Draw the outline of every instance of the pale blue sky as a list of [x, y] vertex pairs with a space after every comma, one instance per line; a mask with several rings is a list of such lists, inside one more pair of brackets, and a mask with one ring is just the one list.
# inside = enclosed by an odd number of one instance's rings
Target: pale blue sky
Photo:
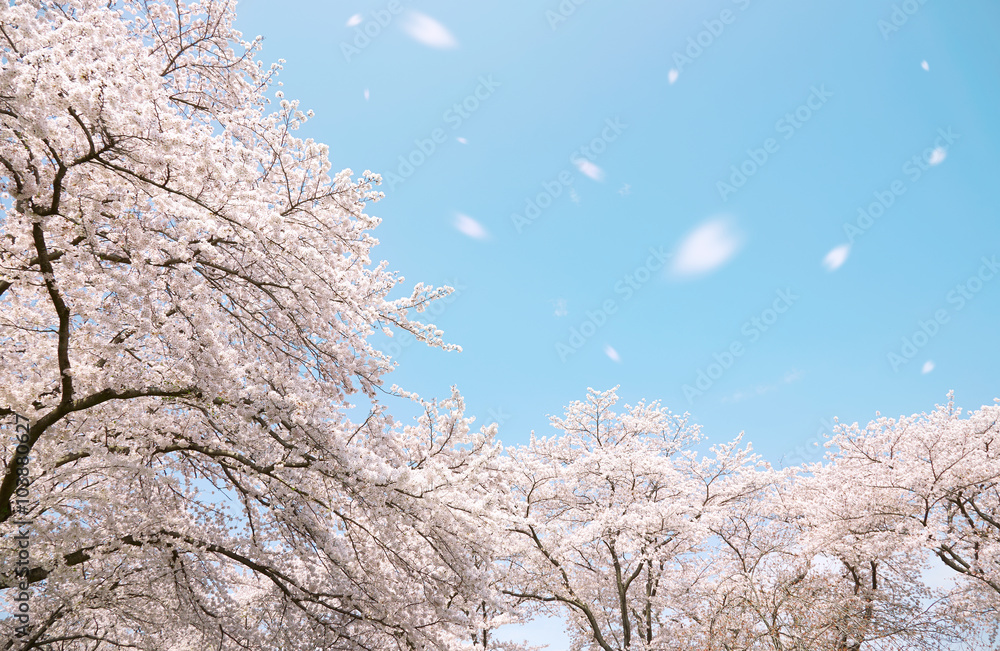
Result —
[[[286, 59], [283, 91], [317, 113], [303, 133], [330, 145], [334, 167], [381, 172], [387, 197], [368, 211], [382, 218], [376, 254], [413, 282], [451, 283], [460, 289], [433, 319], [462, 354], [402, 345], [391, 381], [430, 398], [457, 384], [480, 420], [500, 420], [503, 442], [518, 444], [588, 388], [620, 387], [625, 400], [659, 399], [676, 411], [690, 410], [712, 441], [742, 432], [773, 463], [807, 445], [834, 415], [850, 421], [929, 410], [954, 388], [957, 404], [974, 409], [1000, 395], [1000, 269], [1000, 223], [997, 197], [1000, 143], [1000, 4], [987, 0], [952, 3], [939, 0], [766, 3], [759, 0], [562, 2], [575, 11], [558, 22], [559, 0], [285, 1], [242, 1], [238, 25], [248, 37], [263, 34], [265, 60]], [[550, 204], [525, 216], [526, 202], [555, 195]], [[728, 369], [710, 364], [737, 349]], [[733, 168], [751, 172], [743, 183]]]
[[[728, 437], [741, 430], [775, 460], [813, 433], [831, 415], [854, 419], [927, 410], [954, 388], [959, 403], [974, 408], [998, 396], [1000, 285], [989, 281], [961, 307], [948, 292], [978, 273], [982, 256], [1000, 255], [997, 201], [1000, 6], [984, 0], [960, 4], [928, 1], [896, 31], [883, 33], [878, 21], [892, 19], [892, 2], [805, 3], [717, 2], [584, 2], [564, 21], [549, 25], [558, 2], [284, 2], [279, 5], [250, 0], [239, 5], [239, 25], [247, 36], [265, 36], [265, 59], [286, 58], [283, 91], [318, 113], [305, 132], [331, 145], [334, 166], [398, 174], [370, 213], [383, 217], [378, 250], [409, 282], [455, 283], [460, 291], [435, 319], [463, 354], [404, 346], [393, 381], [426, 395], [442, 395], [457, 382], [475, 414], [503, 416], [503, 440], [517, 443], [587, 388], [620, 385], [626, 399], [660, 398], [676, 410], [690, 409], [712, 437]], [[650, 246], [676, 255], [686, 235], [704, 224], [703, 245], [737, 248], [727, 263], [697, 277], [655, 272], [629, 295], [627, 277], [647, 264]], [[905, 192], [856, 238], [845, 264], [831, 273], [821, 263], [830, 250], [849, 241], [843, 224], [858, 224], [858, 210], [890, 192], [895, 179]], [[894, 367], [888, 356], [940, 308], [950, 317], [909, 362]], [[709, 389], [689, 402], [683, 390], [735, 341], [745, 350]], [[611, 299], [616, 312], [572, 355], [557, 350], [589, 317]], [[719, 187], [771, 137], [778, 147], [735, 193]], [[800, 298], [765, 332], [752, 325], [786, 288]], [[434, 19], [447, 31], [433, 48], [405, 31], [422, 26], [412, 11]], [[595, 141], [602, 181], [592, 180], [569, 159]], [[563, 191], [532, 221], [516, 220], [547, 183]], [[344, 53], [381, 9], [390, 19], [365, 48]], [[416, 139], [435, 150], [405, 178], [399, 160], [417, 150]], [[944, 144], [945, 160], [921, 172], [909, 159]], [[488, 232], [488, 239], [474, 239], [455, 228], [458, 213], [468, 216]], [[346, 24], [356, 12], [364, 19], [353, 28]], [[608, 358], [605, 346], [613, 346], [621, 362]]]

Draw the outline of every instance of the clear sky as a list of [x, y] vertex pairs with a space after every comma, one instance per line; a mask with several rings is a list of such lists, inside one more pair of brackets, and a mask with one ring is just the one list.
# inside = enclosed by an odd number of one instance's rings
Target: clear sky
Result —
[[383, 173], [386, 198], [368, 211], [383, 218], [376, 252], [412, 282], [451, 283], [458, 292], [431, 317], [464, 352], [446, 353], [397, 340], [399, 368], [391, 380], [427, 396], [444, 395], [456, 383], [479, 418], [500, 420], [504, 442], [518, 443], [586, 389], [619, 385], [626, 399], [659, 398], [676, 411], [690, 410], [712, 439], [745, 434], [774, 461], [810, 438], [832, 415], [850, 420], [927, 410], [954, 388], [958, 404], [976, 408], [1000, 395], [1000, 282], [974, 280], [990, 256], [1000, 256], [1000, 225], [997, 196], [1000, 142], [1000, 5], [984, 0], [963, 3], [858, 1], [845, 3], [667, 2], [335, 2], [247, 0], [239, 5], [239, 26], [247, 36], [264, 35], [266, 59], [286, 58], [283, 92], [318, 113], [303, 132], [330, 145], [335, 166]]
[[248, 38], [264, 35], [264, 60], [286, 59], [283, 92], [317, 114], [302, 133], [329, 144], [334, 167], [381, 172], [386, 198], [367, 211], [382, 218], [376, 252], [408, 281], [454, 285], [458, 292], [430, 318], [465, 351], [448, 353], [396, 339], [398, 369], [389, 379], [426, 397], [444, 396], [455, 383], [480, 421], [500, 421], [505, 444], [524, 443], [532, 430], [549, 434], [546, 417], [587, 392], [619, 385], [625, 400], [659, 399], [677, 412], [689, 411], [715, 442], [742, 432], [772, 463], [817, 459], [812, 443], [834, 415], [851, 422], [930, 410], [954, 389], [957, 404], [973, 409], [1000, 397], [1000, 120], [1000, 3], [988, 0], [849, 0], [844, 2], [517, 0], [332, 0], [241, 1], [238, 26]]

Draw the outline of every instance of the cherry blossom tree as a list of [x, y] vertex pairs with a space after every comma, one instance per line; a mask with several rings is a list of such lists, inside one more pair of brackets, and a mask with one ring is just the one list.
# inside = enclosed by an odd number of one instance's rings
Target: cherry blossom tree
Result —
[[921, 559], [896, 548], [861, 544], [855, 535], [828, 526], [826, 494], [813, 492], [820, 488], [811, 475], [796, 470], [774, 473], [753, 499], [729, 505], [712, 529], [716, 542], [711, 554], [712, 588], [705, 592], [702, 620], [710, 623], [705, 649], [801, 649], [839, 651], [870, 649], [939, 649], [948, 642], [956, 641], [955, 630], [940, 602], [922, 582]]
[[586, 400], [570, 403], [563, 418], [551, 418], [559, 436], [532, 439], [527, 446], [510, 449], [507, 476], [512, 486], [503, 509], [510, 550], [507, 595], [522, 603], [546, 605], [568, 618], [576, 647], [605, 650], [674, 648], [674, 642], [693, 639], [684, 630], [691, 625], [706, 574], [705, 556], [713, 518], [746, 489], [755, 469], [755, 456], [736, 442], [714, 448], [711, 457], [699, 458], [691, 448], [699, 439], [699, 428], [656, 403], [627, 406], [620, 414], [611, 410], [618, 400], [615, 390], [599, 392], [590, 389]]
[[[30, 594], [30, 620], [0, 618], [3, 648], [278, 649], [451, 648], [479, 633], [469, 616], [480, 604], [488, 573], [472, 562], [487, 492], [482, 481], [496, 453], [492, 429], [473, 430], [457, 394], [439, 403], [419, 401], [425, 416], [408, 427], [392, 420], [378, 397], [390, 360], [367, 341], [373, 332], [407, 331], [428, 345], [443, 346], [440, 331], [411, 317], [450, 289], [416, 285], [407, 296], [389, 298], [402, 278], [370, 259], [378, 220], [364, 213], [380, 177], [333, 171], [327, 146], [294, 135], [309, 116], [284, 98], [273, 111], [269, 99], [279, 67], [256, 62], [260, 41], [245, 42], [233, 26], [233, 1], [211, 0], [190, 4], [165, 0], [21, 0], [0, 5], [0, 358], [0, 415], [28, 419], [26, 440], [4, 439], [0, 483], [0, 600]], [[22, 573], [15, 565], [21, 523], [30, 521], [30, 566]], [[352, 400], [366, 408], [367, 418], [352, 419]], [[17, 496], [21, 476], [31, 499]]]
[[502, 584], [515, 605], [566, 616], [575, 649], [600, 651], [697, 649], [708, 651], [854, 651], [884, 649], [939, 649], [964, 633], [943, 597], [924, 584], [922, 559], [892, 537], [875, 542], [860, 537], [849, 522], [839, 529], [830, 513], [865, 497], [851, 494], [851, 474], [831, 475], [825, 465], [775, 471], [738, 440], [711, 447], [705, 457], [695, 451], [702, 441], [699, 428], [655, 403], [627, 406], [616, 414], [617, 393], [589, 391], [586, 401], [570, 403], [564, 417], [551, 419], [560, 434], [508, 450], [506, 473], [511, 486], [498, 511], [497, 526], [506, 530], [508, 554]]
[[923, 561], [936, 559], [956, 580], [947, 595], [951, 627], [966, 625], [984, 635], [995, 634], [1000, 616], [1000, 485], [1000, 405], [985, 406], [964, 416], [949, 394], [949, 402], [928, 413], [894, 419], [880, 416], [863, 427], [856, 424], [840, 426], [829, 444], [832, 449], [828, 463], [815, 471], [822, 518], [816, 523], [831, 538], [857, 549], [868, 549], [883, 555], [893, 552]]

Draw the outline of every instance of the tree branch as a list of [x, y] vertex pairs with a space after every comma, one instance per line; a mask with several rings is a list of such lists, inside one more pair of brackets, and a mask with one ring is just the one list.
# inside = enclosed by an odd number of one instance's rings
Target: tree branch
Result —
[[17, 470], [20, 458], [28, 456], [34, 445], [46, 430], [65, 416], [71, 413], [91, 408], [112, 400], [125, 400], [146, 397], [181, 397], [199, 393], [194, 387], [171, 390], [154, 387], [146, 388], [121, 391], [106, 389], [81, 399], [70, 402], [63, 401], [54, 409], [33, 423], [30, 428], [28, 442], [23, 444], [28, 449], [23, 454], [16, 452], [0, 485], [0, 523], [8, 520], [13, 512], [11, 500], [17, 485]]

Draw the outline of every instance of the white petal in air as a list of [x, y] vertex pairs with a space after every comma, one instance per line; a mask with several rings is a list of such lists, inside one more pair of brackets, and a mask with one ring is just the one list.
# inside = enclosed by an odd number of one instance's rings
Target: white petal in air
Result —
[[929, 71], [929, 65], [927, 61], [925, 59], [923, 62], [922, 60], [921, 66], [925, 71]]
[[823, 260], [823, 264], [828, 271], [834, 271], [842, 266], [848, 257], [851, 249], [850, 244], [844, 244], [836, 247], [827, 253]]
[[670, 70], [668, 74], [668, 80], [671, 85], [675, 83], [679, 76], [679, 72], [676, 68]]
[[580, 172], [592, 179], [601, 182], [604, 178], [604, 171], [598, 166], [592, 162], [584, 158], [578, 158], [574, 161]]
[[456, 139], [459, 143], [463, 144], [467, 144], [467, 139], [463, 137], [457, 137]]
[[370, 94], [369, 89], [365, 89], [364, 92], [364, 97], [366, 101], [368, 101], [370, 96]]
[[934, 149], [928, 161], [929, 165], [938, 165], [946, 159], [947, 153], [943, 147], [939, 147]]
[[356, 13], [349, 18], [346, 23], [346, 26], [351, 27], [356, 26], [362, 22], [363, 18], [362, 14]]
[[442, 49], [458, 48], [458, 43], [454, 36], [438, 21], [422, 13], [410, 10], [404, 18], [402, 25], [405, 32], [415, 40], [430, 47]]
[[931, 372], [936, 367], [933, 361], [927, 360], [923, 365], [921, 370], [922, 374], [927, 374]]
[[694, 277], [713, 271], [728, 262], [742, 247], [743, 237], [728, 218], [714, 218], [699, 226], [687, 236], [681, 244], [674, 259], [671, 269], [672, 275], [680, 277]]
[[454, 224], [457, 229], [464, 234], [472, 238], [483, 240], [488, 239], [489, 233], [479, 222], [468, 216], [463, 214], [457, 214]]
[[568, 315], [567, 303], [566, 299], [559, 298], [561, 299], [556, 299], [552, 302], [554, 306], [554, 315], [557, 317], [563, 317]]
[[609, 345], [606, 345], [604, 351], [607, 356], [613, 361], [620, 364], [621, 360], [618, 352], [614, 348]]

